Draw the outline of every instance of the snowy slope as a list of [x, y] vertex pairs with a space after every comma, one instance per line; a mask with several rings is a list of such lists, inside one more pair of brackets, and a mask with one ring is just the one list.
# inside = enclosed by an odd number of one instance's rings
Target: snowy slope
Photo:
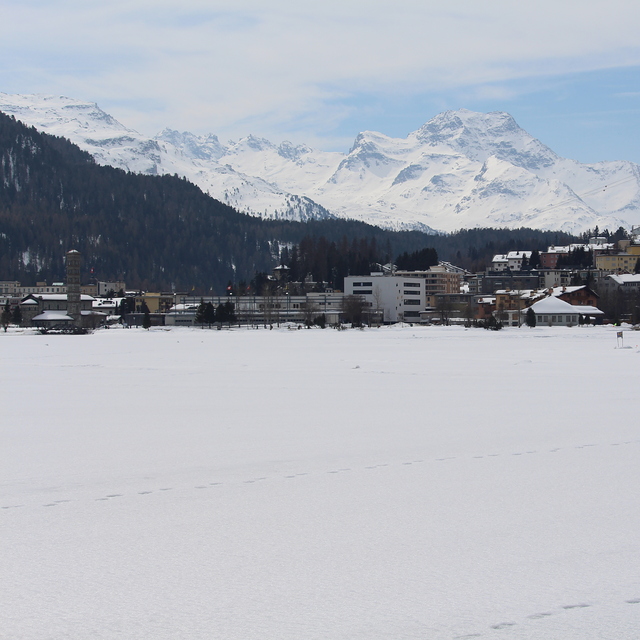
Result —
[[147, 173], [179, 173], [221, 200], [254, 215], [300, 219], [334, 216], [360, 219], [383, 227], [451, 230], [481, 226], [512, 227], [524, 226], [579, 232], [596, 226], [614, 228], [640, 224], [640, 166], [624, 161], [584, 164], [560, 157], [517, 125], [509, 114], [498, 112], [484, 114], [463, 110], [442, 112], [403, 140], [368, 131], [358, 135], [349, 153], [325, 152], [286, 142], [279, 145], [253, 135], [224, 145], [215, 135], [201, 136], [166, 129], [151, 141], [122, 126], [95, 105], [65, 98], [0, 95], [0, 109], [48, 132], [66, 136], [93, 154], [99, 162]]
[[260, 640], [450, 640], [460, 638], [527, 640], [637, 640], [640, 627], [640, 483], [637, 373], [640, 351], [634, 332], [625, 332], [625, 349], [616, 349], [616, 328], [512, 328], [497, 333], [459, 328], [390, 328], [363, 331], [109, 330], [82, 337], [0, 333], [3, 360], [0, 383], [5, 399], [0, 430], [0, 602], [0, 637], [13, 639]]
[[124, 126], [100, 109], [96, 104], [60, 97], [37, 95], [27, 96], [0, 94], [0, 110], [44, 132], [65, 137], [93, 155], [98, 163], [123, 169], [152, 175], [177, 174], [185, 177], [209, 194], [241, 211], [264, 217], [302, 220], [332, 218], [330, 213], [304, 196], [287, 192], [257, 176], [249, 176], [232, 168], [229, 164], [216, 162], [221, 146], [215, 136], [198, 137], [166, 130], [154, 139], [149, 139]]

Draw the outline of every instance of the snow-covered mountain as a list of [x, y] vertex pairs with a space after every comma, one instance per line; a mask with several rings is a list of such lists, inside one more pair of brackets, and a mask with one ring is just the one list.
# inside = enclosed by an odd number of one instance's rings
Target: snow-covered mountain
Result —
[[563, 158], [521, 129], [508, 113], [496, 112], [485, 114], [462, 110], [442, 112], [403, 140], [368, 131], [359, 134], [348, 153], [324, 152], [286, 142], [279, 145], [251, 136], [224, 145], [215, 135], [200, 136], [166, 129], [151, 140], [124, 126], [93, 104], [67, 98], [37, 95], [23, 96], [0, 94], [0, 110], [48, 133], [65, 136], [93, 155], [99, 163], [150, 174], [176, 173], [187, 178], [208, 193], [242, 211], [264, 217], [304, 220], [332, 217], [355, 218], [386, 228], [448, 231], [483, 226], [516, 228], [522, 226], [578, 232], [597, 226], [612, 228], [640, 224], [640, 166], [626, 161], [585, 164]]

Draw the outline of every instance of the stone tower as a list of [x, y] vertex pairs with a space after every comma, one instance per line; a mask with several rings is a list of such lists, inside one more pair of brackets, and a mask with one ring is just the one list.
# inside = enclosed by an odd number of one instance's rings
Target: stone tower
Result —
[[80, 253], [76, 250], [71, 250], [66, 253], [66, 273], [67, 295], [67, 314], [73, 318], [76, 324], [80, 324], [81, 318], [81, 308], [80, 277], [80, 264], [81, 258]]

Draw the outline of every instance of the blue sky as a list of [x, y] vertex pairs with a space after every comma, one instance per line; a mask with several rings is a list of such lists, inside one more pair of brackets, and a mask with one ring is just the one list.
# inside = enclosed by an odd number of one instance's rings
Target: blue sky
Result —
[[572, 0], [519, 3], [510, 0], [439, 2], [407, 0], [393, 3], [386, 0], [329, 0], [313, 5], [281, 0], [266, 3], [255, 0], [122, 0], [0, 0], [0, 91], [8, 93], [48, 93], [94, 101], [126, 125], [151, 136], [166, 127], [198, 133], [216, 133], [223, 140], [253, 133], [277, 142], [286, 139], [325, 149], [347, 151], [357, 133], [367, 129], [402, 137], [444, 109], [464, 108], [481, 111], [503, 110], [512, 114], [521, 126], [560, 154], [586, 162], [621, 159], [640, 162], [640, 77], [640, 3], [624, 0]]

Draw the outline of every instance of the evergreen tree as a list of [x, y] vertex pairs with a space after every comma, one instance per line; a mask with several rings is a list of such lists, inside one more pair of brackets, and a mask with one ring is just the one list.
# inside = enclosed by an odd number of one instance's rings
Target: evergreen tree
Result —
[[396, 258], [396, 266], [402, 270], [422, 271], [427, 270], [432, 266], [436, 266], [438, 263], [438, 255], [436, 250], [432, 248], [425, 248], [410, 254], [406, 252]]
[[534, 311], [531, 307], [529, 307], [525, 315], [525, 321], [528, 326], [532, 328], [536, 326], [536, 315]]
[[212, 303], [208, 302], [205, 307], [204, 314], [204, 322], [208, 323], [209, 329], [216, 321], [216, 311]]
[[231, 323], [236, 321], [235, 309], [235, 305], [228, 299], [224, 306], [226, 319], [231, 327]]
[[6, 333], [7, 328], [11, 321], [12, 316], [9, 301], [7, 300], [3, 309], [1, 316], [1, 323]]
[[143, 321], [142, 325], [144, 329], [148, 330], [151, 326], [151, 322], [150, 311], [146, 303], [143, 302], [142, 306], [143, 314]]
[[22, 315], [21, 310], [19, 305], [16, 305], [13, 312], [12, 317], [12, 323], [18, 326], [21, 326], [22, 322]]
[[202, 297], [199, 304], [199, 305], [196, 311], [195, 319], [195, 323], [201, 325], [204, 329], [204, 325], [207, 321], [206, 312], [206, 305]]

